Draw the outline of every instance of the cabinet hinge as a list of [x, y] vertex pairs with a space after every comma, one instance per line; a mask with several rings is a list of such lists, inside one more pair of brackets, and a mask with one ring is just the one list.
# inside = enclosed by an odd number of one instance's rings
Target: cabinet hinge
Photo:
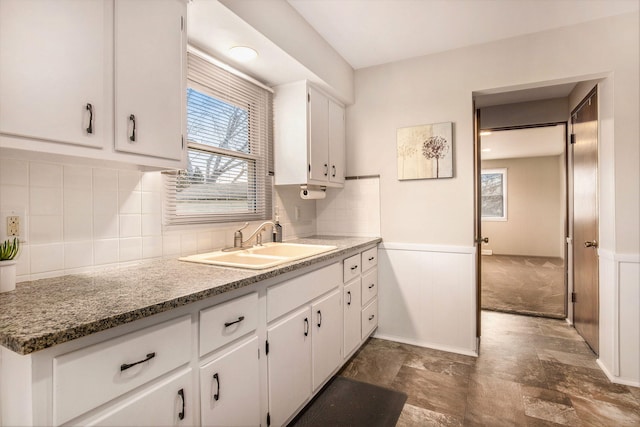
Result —
[[184, 137], [182, 134], [181, 139], [182, 148], [184, 151]]
[[184, 18], [185, 17], [181, 16], [181, 31], [184, 31]]
[[268, 355], [269, 351], [269, 343], [267, 339], [265, 342], [265, 355]]
[[310, 101], [310, 94], [307, 95], [308, 101], [309, 103]]
[[311, 170], [311, 164], [308, 164], [308, 171], [310, 174]]
[[576, 302], [576, 294], [577, 293], [573, 292], [571, 294], [571, 302], [574, 303]]
[[271, 421], [270, 417], [270, 413], [268, 411], [267, 416], [267, 426], [270, 426]]
[[570, 136], [570, 142], [571, 144], [575, 144], [576, 140], [576, 136], [573, 132]]

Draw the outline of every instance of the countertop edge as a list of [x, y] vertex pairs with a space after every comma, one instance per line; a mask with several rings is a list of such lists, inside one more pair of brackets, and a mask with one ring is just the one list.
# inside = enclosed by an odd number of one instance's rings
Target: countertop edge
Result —
[[[245, 278], [191, 293], [139, 308], [75, 326], [64, 328], [28, 338], [23, 338], [0, 332], [0, 345], [20, 355], [26, 355], [77, 339], [133, 322], [212, 297], [256, 284], [262, 281], [288, 273], [300, 270], [362, 249], [379, 243], [383, 240], [378, 237], [371, 237], [365, 242], [360, 243], [282, 265], [263, 271], [255, 270], [256, 274]], [[133, 269], [140, 268], [140, 265], [126, 268]], [[292, 241], [307, 240], [306, 237]], [[318, 239], [323, 236], [314, 236]]]

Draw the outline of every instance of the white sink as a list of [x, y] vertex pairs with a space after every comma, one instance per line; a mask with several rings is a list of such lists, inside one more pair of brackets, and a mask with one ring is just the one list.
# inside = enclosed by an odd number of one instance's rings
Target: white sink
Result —
[[265, 243], [264, 245], [231, 252], [219, 251], [178, 258], [182, 261], [252, 269], [261, 269], [273, 267], [278, 265], [316, 255], [336, 249], [336, 246], [328, 245], [300, 244], [296, 243]]

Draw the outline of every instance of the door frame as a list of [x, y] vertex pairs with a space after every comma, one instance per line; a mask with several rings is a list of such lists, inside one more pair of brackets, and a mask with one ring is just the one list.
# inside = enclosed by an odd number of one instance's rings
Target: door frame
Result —
[[524, 129], [564, 125], [564, 177], [565, 200], [563, 236], [564, 258], [564, 273], [563, 277], [565, 297], [564, 302], [564, 317], [568, 319], [569, 289], [569, 272], [573, 270], [573, 264], [568, 262], [569, 249], [567, 240], [570, 236], [569, 231], [569, 153], [568, 147], [569, 143], [569, 132], [570, 124], [569, 120], [565, 121], [487, 128], [481, 129], [481, 113], [480, 108], [476, 108], [474, 103], [474, 218], [474, 244], [476, 248], [476, 335], [479, 340], [481, 336], [482, 268], [482, 252], [481, 198], [480, 177], [482, 169], [481, 164], [481, 140], [480, 131], [499, 131]]

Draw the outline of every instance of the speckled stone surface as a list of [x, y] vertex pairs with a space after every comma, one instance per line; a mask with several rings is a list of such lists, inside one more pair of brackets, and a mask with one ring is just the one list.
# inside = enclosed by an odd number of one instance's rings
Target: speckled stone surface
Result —
[[289, 241], [296, 243], [335, 245], [337, 249], [322, 254], [263, 270], [251, 270], [213, 266], [180, 261], [176, 259], [161, 260], [125, 268], [18, 283], [15, 291], [0, 294], [0, 345], [20, 354], [27, 354], [166, 311], [243, 287], [350, 253], [380, 242], [380, 238], [368, 238], [320, 236]]

